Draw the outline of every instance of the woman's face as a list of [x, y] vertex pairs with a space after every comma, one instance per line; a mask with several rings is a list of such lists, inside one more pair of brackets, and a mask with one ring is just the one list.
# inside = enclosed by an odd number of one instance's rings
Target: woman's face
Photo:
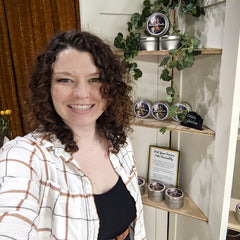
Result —
[[56, 111], [66, 124], [74, 131], [82, 128], [83, 127], [96, 127], [96, 121], [101, 115], [105, 111], [106, 101], [102, 96], [100, 92], [101, 84], [99, 77], [99, 70], [94, 63], [92, 55], [87, 52], [82, 52], [71, 48], [62, 51], [57, 56], [56, 60], [52, 66], [53, 70], [51, 93], [53, 104]]

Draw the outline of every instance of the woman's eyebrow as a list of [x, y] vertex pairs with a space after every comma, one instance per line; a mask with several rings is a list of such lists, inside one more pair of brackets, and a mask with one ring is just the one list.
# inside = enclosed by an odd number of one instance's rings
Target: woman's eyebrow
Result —
[[69, 76], [71, 76], [71, 73], [67, 72], [54, 72], [53, 75], [61, 74]]

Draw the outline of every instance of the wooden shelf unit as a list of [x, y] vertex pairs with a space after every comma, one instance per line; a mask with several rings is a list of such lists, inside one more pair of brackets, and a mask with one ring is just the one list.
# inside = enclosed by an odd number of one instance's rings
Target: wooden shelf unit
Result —
[[[196, 51], [201, 51], [201, 55], [221, 55], [222, 53], [222, 49], [214, 48], [198, 48], [200, 49], [196, 49]], [[138, 56], [152, 55], [161, 56], [165, 56], [169, 54], [168, 51], [169, 50], [164, 50], [148, 51], [140, 51], [139, 49], [138, 54]], [[114, 54], [121, 56], [123, 55], [123, 51], [118, 50], [114, 52], [116, 53]]]
[[236, 220], [235, 215], [235, 209], [237, 204], [240, 203], [240, 199], [231, 198], [230, 207], [229, 216], [228, 225], [228, 229], [234, 230], [235, 231], [240, 232], [240, 223]]
[[172, 209], [167, 206], [164, 200], [160, 202], [155, 202], [149, 199], [148, 196], [147, 192], [147, 188], [145, 189], [145, 193], [146, 194], [142, 195], [142, 201], [144, 205], [156, 208], [170, 212], [181, 215], [196, 219], [201, 221], [208, 222], [208, 219], [204, 214], [191, 199], [185, 192], [184, 195], [184, 206], [178, 209]]
[[159, 121], [153, 118], [144, 118], [146, 119], [139, 118], [135, 118], [132, 124], [132, 125], [137, 126], [145, 127], [156, 128], [166, 127], [168, 130], [182, 132], [188, 133], [205, 135], [214, 136], [215, 134], [216, 133], [212, 130], [204, 126], [203, 125], [203, 130], [200, 130], [187, 127], [180, 125], [181, 124], [173, 120], [167, 120]]

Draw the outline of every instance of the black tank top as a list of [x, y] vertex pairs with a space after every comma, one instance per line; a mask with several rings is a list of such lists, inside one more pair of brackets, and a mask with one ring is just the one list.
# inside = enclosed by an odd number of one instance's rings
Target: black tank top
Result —
[[[98, 240], [108, 240], [117, 236], [123, 233], [127, 229], [129, 225], [136, 217], [136, 211], [135, 202], [130, 193], [127, 189], [120, 176], [116, 184], [112, 189], [105, 193], [101, 194], [94, 194], [95, 202], [98, 214], [100, 221], [100, 227], [98, 236]], [[130, 239], [129, 236], [124, 239]]]

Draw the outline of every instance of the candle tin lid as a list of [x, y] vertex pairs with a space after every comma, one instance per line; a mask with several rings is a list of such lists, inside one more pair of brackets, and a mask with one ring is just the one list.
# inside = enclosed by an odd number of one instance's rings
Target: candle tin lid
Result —
[[151, 112], [151, 103], [149, 101], [145, 100], [140, 100], [136, 102], [135, 101], [134, 107], [134, 111], [135, 115], [141, 118], [145, 118], [149, 116]]
[[151, 181], [148, 185], [148, 198], [153, 201], [158, 202], [162, 201], [164, 199], [165, 185], [163, 183], [156, 181]]
[[153, 36], [161, 36], [163, 35], [169, 30], [170, 24], [169, 20], [166, 15], [165, 15], [161, 13], [154, 13], [148, 18], [147, 23], [147, 29], [149, 33]]
[[184, 113], [184, 111], [187, 111], [187, 113], [191, 111], [191, 107], [188, 103], [184, 102], [178, 102], [173, 105], [178, 107], [178, 113], [176, 116], [172, 117], [175, 121], [181, 122], [181, 121], [178, 116], [178, 114], [182, 113]]
[[155, 119], [159, 120], [163, 120], [167, 118], [168, 117], [169, 109], [169, 104], [166, 102], [157, 102], [153, 104], [152, 109], [152, 114]]
[[173, 209], [177, 209], [182, 207], [184, 203], [184, 194], [182, 190], [178, 188], [173, 188], [169, 187], [171, 188], [167, 188], [165, 192], [165, 201], [166, 205]]
[[168, 188], [166, 191], [166, 195], [170, 197], [169, 198], [173, 199], [174, 200], [181, 200], [179, 199], [183, 198], [184, 194], [182, 190], [177, 188]]
[[165, 190], [165, 188], [164, 184], [161, 183], [156, 181], [152, 181], [154, 182], [151, 182], [148, 186], [149, 191], [159, 192], [163, 190]]
[[153, 36], [141, 36], [140, 41], [147, 42], [158, 42], [158, 38]]
[[240, 204], [239, 202], [236, 206], [236, 210], [235, 215], [236, 219], [240, 224]]

